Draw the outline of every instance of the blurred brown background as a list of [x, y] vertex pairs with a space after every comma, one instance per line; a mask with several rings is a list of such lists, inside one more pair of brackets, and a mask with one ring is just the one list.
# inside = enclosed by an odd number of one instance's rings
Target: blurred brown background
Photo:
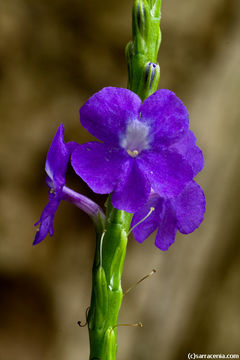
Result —
[[[60, 122], [64, 123], [66, 130], [65, 140], [86, 141], [91, 137], [80, 127], [78, 110], [91, 94], [106, 86], [127, 87], [127, 70], [124, 54], [124, 47], [131, 37], [131, 1], [91, 0], [87, 2], [82, 0], [0, 0], [0, 213], [0, 360], [79, 360], [88, 358], [88, 330], [77, 327], [77, 320], [84, 320], [85, 309], [89, 306], [91, 282], [90, 274], [94, 249], [94, 230], [87, 216], [69, 204], [62, 203], [55, 219], [55, 236], [47, 239], [37, 247], [31, 247], [35, 232], [33, 227], [47, 201], [44, 168], [46, 152]], [[161, 25], [163, 37], [159, 58], [161, 69], [160, 87], [172, 89], [184, 101], [190, 112], [191, 127], [197, 135], [199, 145], [204, 150], [206, 166], [197, 179], [206, 192], [207, 208], [205, 221], [195, 233], [187, 236], [178, 235], [175, 243], [168, 252], [161, 252], [153, 246], [153, 237], [141, 245], [130, 238], [122, 285], [126, 289], [155, 267], [159, 271], [125, 297], [119, 323], [144, 322], [144, 328], [120, 328], [118, 360], [177, 360], [186, 359], [189, 352], [204, 353], [240, 353], [240, 268], [239, 209], [240, 101], [240, 0], [164, 0]], [[68, 181], [78, 191], [93, 196], [89, 189], [69, 171]]]

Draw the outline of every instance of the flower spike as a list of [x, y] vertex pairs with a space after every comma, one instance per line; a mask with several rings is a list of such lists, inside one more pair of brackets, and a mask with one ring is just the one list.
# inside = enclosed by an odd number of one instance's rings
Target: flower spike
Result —
[[[157, 90], [157, 87], [160, 75], [160, 69], [158, 64], [157, 66], [157, 56], [161, 40], [160, 22], [161, 14], [160, 7], [161, 9], [161, 0], [135, 0], [132, 13], [133, 33], [133, 40], [126, 45], [126, 55], [128, 66], [128, 88], [138, 94], [143, 101], [145, 99], [150, 95]], [[149, 88], [149, 83], [146, 83], [145, 79], [146, 75], [145, 69], [147, 69], [149, 63], [156, 64], [156, 69], [153, 66], [154, 80]]]

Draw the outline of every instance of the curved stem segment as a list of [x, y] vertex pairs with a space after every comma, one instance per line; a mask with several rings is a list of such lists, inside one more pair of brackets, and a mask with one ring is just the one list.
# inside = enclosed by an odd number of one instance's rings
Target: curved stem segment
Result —
[[[90, 360], [115, 360], [117, 351], [117, 332], [118, 316], [123, 296], [121, 285], [121, 279], [127, 244], [129, 229], [133, 214], [128, 213], [114, 208], [111, 203], [111, 196], [109, 196], [107, 208], [106, 220], [104, 229], [101, 231], [97, 228], [97, 238], [95, 255], [92, 273], [92, 293], [90, 309], [88, 315], [88, 323], [90, 342]], [[160, 69], [157, 63], [157, 56], [160, 43], [160, 16], [161, 0], [135, 0], [133, 7], [133, 12], [132, 16], [133, 24], [133, 40], [127, 45], [126, 50], [128, 65], [128, 88], [138, 94], [143, 101], [157, 89], [160, 74]]]

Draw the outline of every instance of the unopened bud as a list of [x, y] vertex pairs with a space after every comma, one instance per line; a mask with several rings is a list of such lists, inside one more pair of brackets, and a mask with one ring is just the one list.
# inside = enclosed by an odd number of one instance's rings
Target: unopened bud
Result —
[[146, 89], [148, 90], [149, 94], [148, 96], [158, 89], [156, 88], [159, 80], [160, 74], [160, 69], [159, 65], [154, 63], [148, 62], [146, 66], [145, 75], [145, 79]]

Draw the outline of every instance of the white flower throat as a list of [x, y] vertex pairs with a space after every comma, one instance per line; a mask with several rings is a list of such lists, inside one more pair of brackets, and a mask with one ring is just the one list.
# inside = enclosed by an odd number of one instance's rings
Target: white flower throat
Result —
[[140, 152], [149, 148], [149, 141], [148, 137], [149, 131], [149, 127], [145, 124], [141, 122], [138, 120], [134, 120], [130, 122], [129, 122], [127, 126], [125, 135], [121, 140], [121, 145], [127, 152], [130, 156], [134, 158], [138, 156]]

